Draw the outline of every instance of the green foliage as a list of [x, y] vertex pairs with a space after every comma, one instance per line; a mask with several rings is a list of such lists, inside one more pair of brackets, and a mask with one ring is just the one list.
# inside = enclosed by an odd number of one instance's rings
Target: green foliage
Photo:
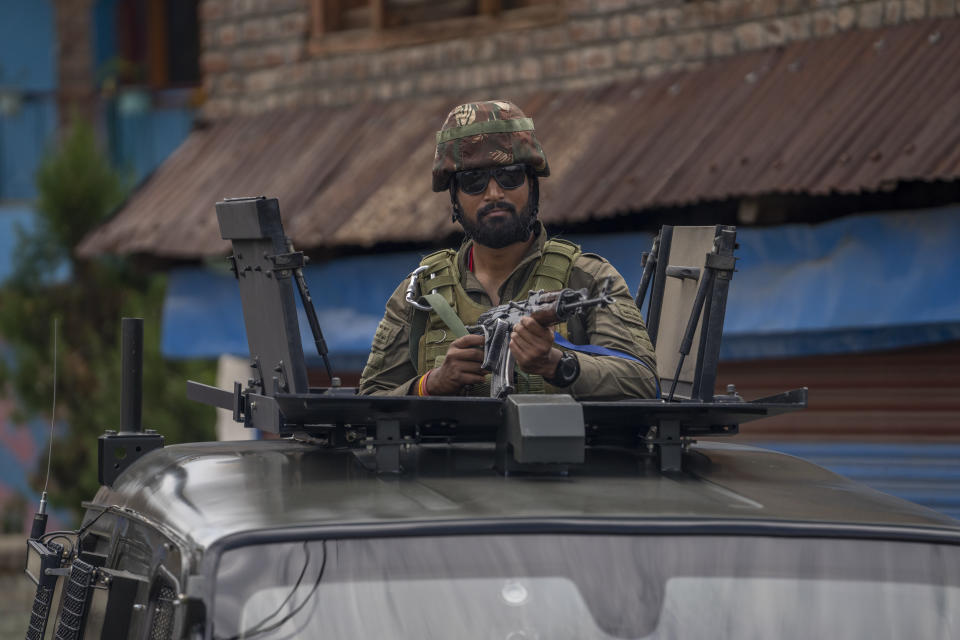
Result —
[[74, 127], [55, 153], [48, 155], [37, 171], [38, 199], [36, 205], [39, 216], [38, 232], [27, 245], [42, 257], [62, 261], [71, 261], [71, 252], [89, 231], [103, 222], [123, 200], [128, 188], [113, 169], [105, 156], [99, 152], [93, 128], [89, 124], [81, 123]]
[[[15, 276], [0, 289], [0, 330], [10, 355], [0, 362], [0, 386], [6, 386], [17, 396], [24, 417], [49, 417], [53, 393], [53, 320], [58, 320], [57, 357], [57, 430], [49, 490], [52, 503], [79, 511], [80, 501], [91, 499], [97, 490], [97, 437], [107, 429], [120, 429], [120, 321], [123, 316], [144, 318], [144, 366], [143, 425], [163, 433], [167, 443], [213, 439], [214, 410], [185, 399], [185, 380], [190, 378], [211, 383], [216, 375], [214, 362], [164, 362], [160, 352], [161, 313], [166, 283], [164, 275], [139, 271], [128, 261], [117, 258], [82, 262], [73, 255], [74, 246], [91, 230], [106, 219], [124, 196], [123, 184], [98, 149], [90, 126], [77, 126], [38, 170], [38, 224], [34, 234], [22, 234], [15, 258]], [[43, 456], [32, 483], [42, 488], [47, 458]], [[69, 281], [56, 278], [66, 264], [71, 274]]]

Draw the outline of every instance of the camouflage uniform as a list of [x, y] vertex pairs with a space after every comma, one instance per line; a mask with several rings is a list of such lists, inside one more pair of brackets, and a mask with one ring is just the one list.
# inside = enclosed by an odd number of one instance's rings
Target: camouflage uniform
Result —
[[[617, 357], [577, 353], [581, 371], [577, 381], [562, 391], [581, 399], [617, 399], [655, 396], [655, 385], [650, 370], [656, 370], [654, 353], [641, 317], [624, 280], [611, 264], [596, 254], [584, 253], [575, 261], [567, 286], [576, 289], [585, 288], [595, 296], [606, 277], [612, 277], [612, 293], [616, 303], [607, 309], [591, 310], [582, 317], [574, 317], [567, 322], [567, 335], [572, 343], [599, 345], [627, 353], [645, 361], [650, 369], [637, 362]], [[377, 329], [367, 364], [361, 376], [360, 394], [407, 395], [418, 378], [417, 369], [410, 360], [408, 347], [412, 320], [415, 309], [404, 300], [407, 281], [403, 280], [388, 301], [385, 314]], [[498, 292], [502, 301], [527, 297], [522, 287], [541, 256], [546, 239], [546, 232], [541, 232], [525, 257], [503, 284]], [[493, 304], [477, 277], [466, 267], [472, 241], [466, 241], [457, 253], [461, 284], [474, 301], [488, 308]]]
[[[561, 391], [582, 399], [615, 399], [655, 396], [654, 353], [641, 317], [623, 278], [606, 260], [594, 254], [584, 254], [574, 247], [562, 285], [575, 289], [586, 288], [591, 296], [596, 296], [606, 278], [611, 278], [615, 303], [606, 309], [589, 310], [584, 316], [571, 318], [558, 331], [574, 344], [602, 346], [632, 355], [647, 364], [620, 357], [577, 352], [581, 373], [574, 383]], [[457, 188], [451, 178], [457, 171], [524, 163], [536, 176], [549, 176], [549, 166], [533, 130], [533, 122], [514, 105], [504, 100], [461, 105], [452, 110], [438, 135], [433, 176], [433, 191]], [[407, 282], [403, 281], [387, 302], [386, 312], [376, 332], [368, 361], [361, 376], [360, 394], [408, 395], [420, 374], [442, 361], [442, 355], [431, 361], [436, 353], [443, 354], [453, 338], [442, 331], [429, 331], [419, 338], [420, 354], [415, 363], [411, 358], [410, 342], [415, 310], [405, 299]], [[498, 291], [501, 302], [526, 299], [528, 291], [525, 287], [542, 271], [551, 251], [542, 225], [538, 223], [535, 242]], [[449, 270], [458, 280], [459, 295], [469, 297], [464, 301], [473, 307], [491, 308], [492, 300], [467, 265], [473, 243], [469, 239], [449, 261]], [[528, 390], [559, 391], [530, 375], [540, 383], [528, 383]], [[485, 386], [470, 386], [463, 393], [484, 395]], [[434, 342], [433, 333], [442, 334], [442, 345]], [[437, 326], [437, 317], [431, 312], [431, 326]], [[424, 343], [432, 344], [425, 352]]]

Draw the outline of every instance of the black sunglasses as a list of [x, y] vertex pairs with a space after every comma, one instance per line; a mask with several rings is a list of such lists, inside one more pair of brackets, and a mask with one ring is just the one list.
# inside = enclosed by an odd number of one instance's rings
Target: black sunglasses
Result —
[[479, 195], [485, 191], [492, 176], [501, 188], [509, 190], [515, 189], [523, 185], [526, 177], [526, 166], [522, 164], [514, 164], [512, 165], [502, 166], [484, 169], [469, 170], [458, 172], [456, 178], [459, 188], [468, 195]]

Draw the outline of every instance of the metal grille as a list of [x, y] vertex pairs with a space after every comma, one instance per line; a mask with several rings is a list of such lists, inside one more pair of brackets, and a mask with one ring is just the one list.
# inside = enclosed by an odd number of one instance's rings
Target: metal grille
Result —
[[31, 616], [26, 635], [26, 640], [42, 640], [49, 615], [53, 589], [38, 586], [32, 607]]
[[159, 590], [157, 597], [150, 633], [149, 640], [170, 640], [172, 637], [174, 613], [173, 610], [173, 601], [176, 596], [175, 590], [168, 586], [162, 586]]
[[[47, 626], [52, 602], [54, 587], [49, 584], [49, 580], [44, 574], [36, 577], [40, 582], [37, 588], [26, 635], [26, 640], [42, 640]], [[63, 552], [63, 546], [57, 543], [51, 542], [46, 545], [48, 550], [56, 555], [56, 566], [59, 566], [59, 560]], [[46, 580], [48, 585], [42, 584]], [[56, 584], [55, 578], [52, 584]]]
[[80, 640], [83, 634], [82, 627], [86, 611], [95, 570], [93, 566], [77, 558], [73, 563], [67, 584], [65, 586], [55, 638], [57, 640]]

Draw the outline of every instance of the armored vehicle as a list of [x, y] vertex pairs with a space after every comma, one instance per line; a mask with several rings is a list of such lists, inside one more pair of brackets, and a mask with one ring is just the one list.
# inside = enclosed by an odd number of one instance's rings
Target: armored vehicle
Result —
[[[505, 638], [955, 638], [960, 636], [960, 523], [917, 505], [882, 494], [791, 456], [722, 441], [744, 422], [804, 407], [805, 388], [748, 403], [735, 392], [713, 396], [717, 356], [734, 245], [732, 228], [664, 229], [648, 259], [641, 294], [650, 288], [648, 320], [658, 348], [663, 398], [614, 402], [579, 401], [565, 395], [474, 398], [358, 397], [352, 388], [308, 388], [293, 296], [303, 259], [283, 237], [276, 201], [258, 198], [218, 202], [222, 234], [232, 240], [250, 347], [252, 378], [230, 391], [189, 383], [188, 396], [231, 410], [237, 420], [281, 439], [163, 446], [161, 435], [139, 430], [138, 323], [125, 319], [123, 429], [100, 437], [102, 488], [87, 505], [81, 529], [68, 535], [35, 533], [28, 542], [27, 572], [39, 586], [27, 638]], [[685, 327], [669, 314], [670, 305], [688, 308]], [[312, 317], [315, 342], [324, 354], [322, 334]], [[707, 238], [706, 249], [688, 250], [696, 237]], [[301, 288], [308, 317], [313, 306]]]

